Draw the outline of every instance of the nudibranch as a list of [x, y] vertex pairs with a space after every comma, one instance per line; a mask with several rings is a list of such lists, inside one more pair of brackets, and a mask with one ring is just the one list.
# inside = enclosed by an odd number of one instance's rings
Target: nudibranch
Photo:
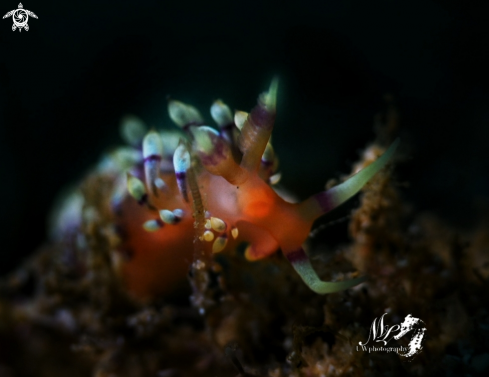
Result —
[[[362, 282], [363, 278], [334, 282], [321, 281], [311, 264], [303, 247], [314, 221], [352, 197], [389, 161], [399, 143], [397, 139], [381, 157], [342, 183], [326, 191], [318, 193], [299, 203], [292, 203], [282, 198], [273, 188], [279, 177], [276, 172], [278, 161], [270, 141], [276, 115], [277, 80], [273, 80], [269, 90], [259, 97], [257, 105], [248, 113], [237, 111], [233, 114], [228, 106], [219, 100], [212, 104], [210, 111], [217, 128], [206, 125], [196, 107], [171, 99], [168, 106], [170, 119], [180, 127], [179, 131], [147, 131], [141, 121], [131, 116], [123, 122], [122, 135], [131, 146], [117, 150], [108, 165], [117, 165], [118, 178], [112, 202], [121, 236], [119, 252], [126, 257], [120, 265], [120, 270], [130, 292], [141, 297], [168, 293], [185, 278], [193, 259], [195, 231], [201, 241], [207, 254], [219, 253], [236, 247], [244, 241], [248, 244], [245, 255], [249, 261], [257, 261], [280, 250], [309, 287], [319, 294], [336, 292], [350, 288]], [[203, 212], [198, 220], [195, 213], [198, 209]], [[202, 221], [201, 226], [195, 226], [196, 221]]]

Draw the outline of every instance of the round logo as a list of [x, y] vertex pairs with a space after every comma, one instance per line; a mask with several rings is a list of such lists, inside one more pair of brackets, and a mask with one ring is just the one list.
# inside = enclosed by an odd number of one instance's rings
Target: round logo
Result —
[[13, 16], [13, 21], [16, 27], [17, 26], [19, 28], [23, 28], [27, 23], [28, 19], [28, 15], [25, 9], [18, 9], [14, 11]]

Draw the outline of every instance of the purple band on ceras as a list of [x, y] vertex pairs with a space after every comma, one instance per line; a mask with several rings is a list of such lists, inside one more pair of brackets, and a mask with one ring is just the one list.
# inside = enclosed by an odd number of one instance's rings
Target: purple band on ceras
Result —
[[186, 172], [175, 172], [176, 180], [177, 180], [177, 184], [182, 195], [185, 201], [187, 202], [189, 201], [188, 196], [186, 181]]
[[138, 203], [139, 205], [143, 205], [148, 203], [148, 194], [144, 193], [138, 201]]
[[268, 111], [265, 106], [261, 105], [257, 105], [251, 110], [250, 117], [254, 126], [267, 130], [271, 130], [273, 127], [276, 115], [276, 113]]
[[305, 251], [301, 248], [295, 251], [284, 253], [289, 262], [292, 264], [303, 262], [308, 260], [307, 253], [306, 255]]
[[159, 155], [153, 154], [143, 159], [144, 163], [148, 162], [159, 161], [157, 162], [161, 161], [162, 157]]
[[239, 156], [240, 158], [240, 153], [238, 147], [238, 146], [234, 137], [234, 130], [238, 128], [237, 127], [235, 123], [231, 122], [221, 127], [219, 131], [222, 138], [227, 142], [231, 149], [232, 154], [237, 157]]
[[227, 141], [232, 146], [234, 142], [233, 137], [233, 130], [234, 130], [236, 126], [234, 122], [231, 122], [219, 128], [219, 132], [222, 138]]
[[220, 128], [221, 132], [222, 131], [230, 132], [231, 131], [236, 127], [234, 122], [230, 122], [232, 123], [229, 123], [221, 127]]
[[213, 150], [211, 154], [207, 154], [203, 152], [198, 151], [199, 158], [204, 166], [215, 166], [219, 164], [222, 160], [226, 158], [226, 143], [221, 136], [211, 134], [210, 136], [213, 144]]
[[148, 187], [152, 190], [155, 195], [157, 195], [157, 190], [154, 182], [158, 175], [159, 169], [160, 164], [162, 159], [161, 155], [156, 154], [152, 154], [143, 159], [144, 162], [146, 179]]
[[203, 122], [199, 122], [193, 121], [188, 123], [183, 126], [182, 127], [183, 130], [188, 133], [189, 131], [190, 133], [190, 127], [195, 126], [200, 126], [204, 124]]
[[314, 197], [317, 201], [323, 213], [326, 213], [330, 211], [336, 207], [332, 193], [328, 191], [324, 191], [315, 195]]

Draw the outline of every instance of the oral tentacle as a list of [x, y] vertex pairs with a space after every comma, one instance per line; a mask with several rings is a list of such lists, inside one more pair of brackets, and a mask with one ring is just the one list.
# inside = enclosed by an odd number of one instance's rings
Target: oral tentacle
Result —
[[342, 204], [359, 192], [370, 179], [385, 166], [392, 157], [397, 148], [400, 140], [396, 139], [384, 154], [368, 166], [363, 169], [349, 178], [344, 182], [328, 190], [312, 196], [300, 205], [302, 211], [306, 218], [312, 221]]
[[310, 289], [319, 294], [324, 294], [333, 293], [345, 290], [355, 286], [365, 281], [365, 277], [358, 278], [339, 282], [327, 282], [321, 280], [313, 268], [307, 255], [303, 249], [301, 248], [294, 251], [284, 252], [285, 257], [287, 258], [295, 270]]

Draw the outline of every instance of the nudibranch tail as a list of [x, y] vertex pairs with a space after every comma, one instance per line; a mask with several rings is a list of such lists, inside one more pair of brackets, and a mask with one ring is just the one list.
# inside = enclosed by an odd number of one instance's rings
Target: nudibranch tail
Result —
[[284, 253], [286, 257], [299, 275], [310, 289], [319, 294], [324, 294], [333, 293], [345, 290], [364, 282], [367, 278], [363, 277], [337, 282], [326, 282], [321, 280], [313, 268], [309, 259], [304, 250], [301, 248], [292, 252]]
[[369, 165], [358, 172], [349, 178], [344, 182], [326, 191], [321, 192], [312, 196], [301, 204], [302, 209], [306, 216], [313, 220], [341, 205], [360, 191], [365, 184], [379, 171], [384, 167], [391, 158], [396, 150], [400, 141], [398, 137], [383, 155]]

